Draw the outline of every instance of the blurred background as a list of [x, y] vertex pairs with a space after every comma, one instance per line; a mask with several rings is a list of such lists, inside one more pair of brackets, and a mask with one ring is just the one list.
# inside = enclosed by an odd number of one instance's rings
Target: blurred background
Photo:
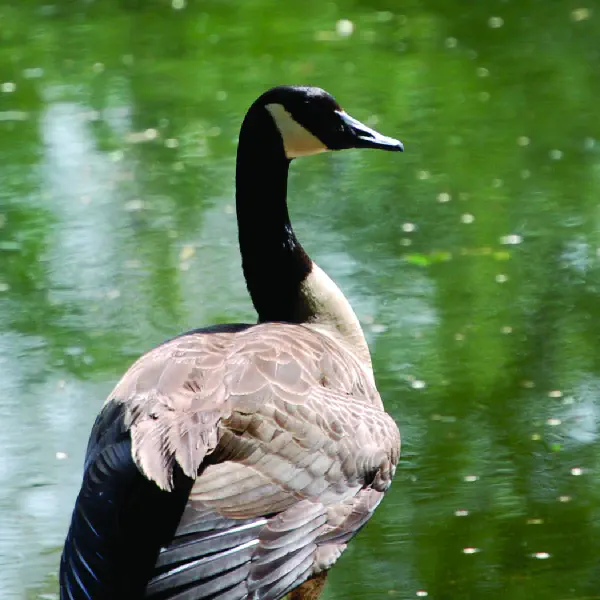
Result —
[[116, 380], [140, 353], [180, 331], [216, 322], [255, 320], [239, 266], [234, 209], [234, 163], [238, 127], [248, 106], [265, 88], [282, 83], [307, 83], [327, 88], [352, 115], [405, 142], [405, 155], [355, 151], [304, 159], [292, 165], [290, 209], [298, 235], [315, 260], [338, 282], [354, 306], [369, 336], [380, 390], [403, 435], [403, 454], [394, 486], [380, 510], [331, 573], [326, 600], [365, 600], [382, 598], [588, 600], [600, 597], [600, 459], [597, 446], [600, 384], [600, 43], [600, 8], [593, 0], [552, 2], [540, 0], [462, 2], [451, 0], [228, 1], [224, 0], [21, 0], [0, 5], [0, 598], [57, 598], [56, 568], [80, 477], [87, 436], [97, 411]]

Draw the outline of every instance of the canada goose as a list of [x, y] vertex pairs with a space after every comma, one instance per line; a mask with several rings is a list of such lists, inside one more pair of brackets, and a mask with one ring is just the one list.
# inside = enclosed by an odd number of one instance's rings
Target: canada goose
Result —
[[220, 325], [185, 333], [149, 351], [134, 363], [108, 397], [92, 429], [85, 460], [83, 478], [61, 559], [60, 590], [62, 600], [167, 600], [278, 600], [291, 592], [294, 600], [316, 599], [321, 593], [327, 572], [379, 504], [394, 475], [400, 449], [399, 431], [386, 412], [375, 386], [368, 347], [356, 315], [339, 289], [308, 257], [291, 229], [286, 201], [288, 167], [293, 158], [330, 150], [369, 148], [402, 151], [402, 143], [379, 134], [346, 114], [328, 93], [318, 88], [284, 86], [268, 90], [252, 104], [243, 122], [239, 138], [236, 179], [237, 214], [243, 270], [259, 323]]

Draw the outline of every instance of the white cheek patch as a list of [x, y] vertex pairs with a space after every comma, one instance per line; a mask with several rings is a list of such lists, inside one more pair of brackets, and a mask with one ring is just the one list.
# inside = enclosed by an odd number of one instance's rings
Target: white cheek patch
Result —
[[281, 135], [283, 142], [286, 155], [288, 159], [315, 154], [329, 150], [322, 142], [297, 122], [287, 110], [280, 104], [274, 103], [265, 106], [272, 116], [272, 117]]

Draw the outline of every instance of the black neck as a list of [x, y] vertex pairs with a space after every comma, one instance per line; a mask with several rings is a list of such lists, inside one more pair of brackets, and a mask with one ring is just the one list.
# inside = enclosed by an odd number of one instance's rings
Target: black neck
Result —
[[299, 302], [301, 284], [310, 272], [312, 263], [295, 236], [291, 226], [287, 206], [287, 183], [290, 160], [286, 157], [280, 135], [269, 113], [263, 106], [255, 105], [248, 112], [241, 129], [237, 157], [236, 184], [236, 203], [242, 266], [248, 290], [261, 322], [270, 321], [298, 322], [304, 320]]

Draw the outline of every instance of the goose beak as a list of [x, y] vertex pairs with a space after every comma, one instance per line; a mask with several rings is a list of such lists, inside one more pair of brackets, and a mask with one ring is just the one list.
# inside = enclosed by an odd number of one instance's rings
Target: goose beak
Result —
[[404, 151], [404, 147], [401, 141], [385, 136], [370, 128], [343, 111], [337, 111], [337, 113], [349, 130], [353, 138], [353, 142], [352, 147], [361, 148], [372, 148], [390, 151]]

